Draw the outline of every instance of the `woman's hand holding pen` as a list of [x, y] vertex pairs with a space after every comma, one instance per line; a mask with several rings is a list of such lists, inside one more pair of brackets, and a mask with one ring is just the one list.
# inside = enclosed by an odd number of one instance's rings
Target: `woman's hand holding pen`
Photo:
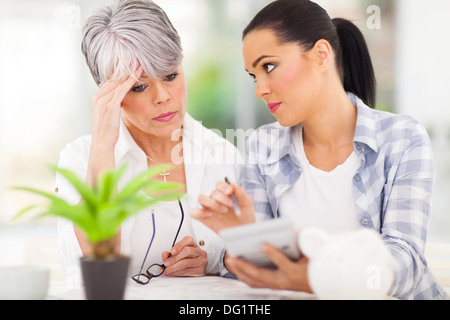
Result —
[[[308, 258], [302, 257], [299, 261], [293, 262], [280, 251], [274, 247], [265, 244], [262, 249], [277, 267], [277, 270], [271, 270], [257, 267], [239, 258], [231, 257], [226, 254], [224, 260], [226, 268], [240, 280], [252, 287], [293, 290], [312, 292], [307, 277]], [[218, 182], [214, 190], [209, 197], [203, 195], [199, 196], [199, 202], [203, 208], [193, 210], [190, 215], [199, 220], [217, 233], [223, 229], [247, 223], [251, 223], [255, 222], [255, 217], [252, 200], [242, 187], [224, 182]], [[232, 198], [230, 198], [234, 195], [242, 215], [236, 215]]]
[[[191, 210], [191, 216], [200, 221], [211, 229], [217, 233], [221, 230], [227, 228], [244, 224], [255, 222], [255, 216], [251, 197], [247, 194], [243, 188], [234, 184], [230, 184], [226, 182], [218, 182], [215, 189], [210, 196], [204, 195], [200, 195], [198, 200], [202, 208]], [[232, 197], [235, 197], [237, 203], [240, 209], [240, 216], [235, 212]]]

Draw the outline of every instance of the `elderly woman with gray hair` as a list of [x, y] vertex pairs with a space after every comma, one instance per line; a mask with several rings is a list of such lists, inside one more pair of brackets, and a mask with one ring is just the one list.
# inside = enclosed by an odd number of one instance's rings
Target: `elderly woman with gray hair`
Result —
[[[212, 231], [196, 220], [190, 218], [188, 212], [198, 206], [197, 199], [199, 194], [214, 190], [216, 182], [227, 176], [236, 181], [239, 174], [237, 167], [230, 159], [238, 160], [240, 156], [234, 146], [197, 122], [186, 111], [186, 87], [182, 64], [183, 56], [179, 36], [163, 10], [150, 0], [123, 0], [99, 10], [89, 18], [83, 30], [82, 50], [94, 79], [99, 86], [99, 91], [92, 97], [92, 135], [82, 137], [71, 143], [61, 152], [59, 166], [72, 170], [92, 184], [102, 172], [128, 163], [126, 177], [130, 179], [150, 167], [171, 163], [170, 170], [163, 169], [158, 179], [185, 185], [184, 196], [178, 201], [164, 202], [145, 210], [122, 225], [117, 240], [116, 251], [131, 256], [130, 274], [139, 274], [155, 262], [163, 267], [164, 275], [177, 276], [196, 276], [219, 273], [219, 256], [223, 248], [222, 240]], [[70, 222], [62, 219], [58, 222], [61, 261], [68, 272], [77, 265], [80, 257], [89, 253], [86, 236]], [[56, 187], [60, 196], [77, 204], [80, 200], [79, 196], [59, 174], [56, 178]], [[154, 240], [149, 250], [149, 244], [154, 235]]]

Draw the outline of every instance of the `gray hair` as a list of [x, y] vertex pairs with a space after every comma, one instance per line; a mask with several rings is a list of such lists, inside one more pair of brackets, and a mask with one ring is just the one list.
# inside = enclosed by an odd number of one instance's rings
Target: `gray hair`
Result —
[[99, 84], [104, 82], [111, 78], [119, 79], [132, 74], [140, 64], [148, 77], [155, 79], [161, 79], [173, 73], [181, 64], [183, 56], [179, 35], [163, 10], [152, 1], [148, 0], [119, 0], [115, 4], [100, 9], [88, 19], [83, 29], [82, 51], [95, 81]]

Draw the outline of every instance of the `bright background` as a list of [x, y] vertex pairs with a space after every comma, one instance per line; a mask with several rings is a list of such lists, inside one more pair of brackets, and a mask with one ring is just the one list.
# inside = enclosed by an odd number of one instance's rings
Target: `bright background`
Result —
[[[17, 255], [17, 240], [38, 233], [54, 234], [54, 221], [50, 220], [31, 225], [22, 223], [11, 225], [9, 221], [16, 211], [35, 200], [30, 196], [10, 190], [11, 185], [25, 185], [53, 189], [54, 178], [47, 164], [56, 164], [60, 150], [78, 136], [90, 133], [90, 99], [96, 88], [80, 50], [81, 28], [93, 9], [111, 3], [111, 0], [0, 0], [0, 265], [20, 262], [22, 258]], [[430, 241], [450, 243], [450, 102], [448, 95], [450, 84], [450, 66], [448, 33], [450, 29], [450, 2], [446, 0], [317, 0], [334, 17], [340, 16], [353, 20], [365, 34], [374, 62], [378, 84], [378, 108], [398, 113], [407, 113], [419, 119], [426, 127], [433, 141], [437, 171], [437, 182], [433, 205], [429, 237]], [[264, 105], [254, 97], [254, 84], [244, 70], [241, 55], [241, 32], [256, 13], [271, 1], [261, 0], [155, 0], [168, 15], [181, 37], [185, 55], [184, 66], [188, 81], [188, 111], [206, 126], [223, 130], [227, 128], [255, 128], [262, 124], [274, 121]], [[373, 6], [380, 11], [372, 11]]]

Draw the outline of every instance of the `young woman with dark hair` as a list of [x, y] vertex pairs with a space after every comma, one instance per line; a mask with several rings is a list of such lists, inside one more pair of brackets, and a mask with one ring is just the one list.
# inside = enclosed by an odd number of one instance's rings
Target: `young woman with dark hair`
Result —
[[[370, 56], [364, 37], [353, 23], [344, 19], [331, 19], [323, 8], [310, 0], [278, 0], [270, 4], [256, 15], [243, 33], [243, 54], [246, 70], [256, 82], [256, 96], [264, 101], [279, 122], [264, 126], [249, 138], [246, 157], [248, 163], [242, 171], [240, 186], [218, 183], [215, 192], [198, 197], [203, 208], [193, 211], [192, 215], [217, 232], [226, 227], [285, 216], [293, 220], [298, 230], [313, 226], [333, 232], [351, 231], [363, 227], [376, 230], [390, 251], [395, 261], [395, 280], [389, 295], [403, 299], [430, 299], [445, 298], [445, 292], [440, 288], [427, 268], [424, 252], [435, 173], [430, 140], [424, 127], [409, 116], [392, 114], [375, 110], [375, 78]], [[240, 259], [226, 257], [222, 273], [230, 272], [251, 286], [296, 290], [311, 292], [307, 275], [308, 261], [306, 256], [294, 263], [270, 245], [263, 249], [279, 268], [275, 271], [258, 268]], [[234, 194], [241, 208], [241, 216], [236, 216], [230, 198]], [[229, 209], [224, 215], [224, 207]]]

